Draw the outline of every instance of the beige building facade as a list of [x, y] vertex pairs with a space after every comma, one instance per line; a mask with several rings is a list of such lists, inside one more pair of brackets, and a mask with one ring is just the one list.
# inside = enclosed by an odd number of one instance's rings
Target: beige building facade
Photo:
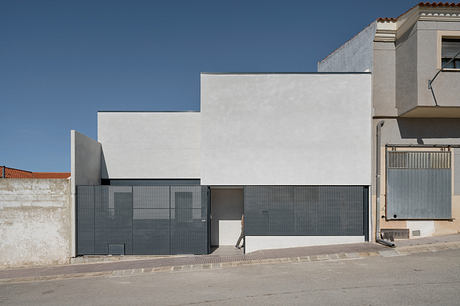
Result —
[[[318, 63], [318, 72], [367, 71], [372, 73], [373, 134], [372, 159], [372, 203], [373, 237], [409, 238], [460, 233], [460, 57], [457, 53], [460, 49], [460, 4], [422, 4], [415, 6], [397, 18], [379, 18], [352, 39]], [[376, 224], [380, 227], [379, 235], [375, 236]], [[376, 216], [378, 197], [380, 206]]]

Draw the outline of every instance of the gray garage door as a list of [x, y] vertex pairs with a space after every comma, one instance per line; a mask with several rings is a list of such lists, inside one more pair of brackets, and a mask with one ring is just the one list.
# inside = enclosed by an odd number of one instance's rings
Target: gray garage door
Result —
[[122, 253], [130, 254], [208, 254], [207, 228], [208, 188], [200, 186], [77, 186], [77, 250], [79, 255]]
[[410, 152], [397, 151], [393, 152], [387, 152], [387, 208], [386, 219], [451, 219], [451, 199], [452, 195], [451, 188], [451, 157], [450, 152]]
[[244, 193], [245, 234], [256, 236], [294, 235], [347, 236], [364, 236], [368, 241], [368, 187], [364, 186], [245, 186]]

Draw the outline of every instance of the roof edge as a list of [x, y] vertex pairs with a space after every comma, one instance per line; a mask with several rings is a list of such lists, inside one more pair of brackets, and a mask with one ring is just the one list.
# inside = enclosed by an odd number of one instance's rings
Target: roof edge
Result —
[[204, 75], [265, 75], [316, 75], [320, 75], [324, 74], [329, 75], [335, 75], [348, 74], [352, 75], [357, 74], [371, 74], [371, 72], [202, 72], [199, 74]]
[[170, 111], [158, 111], [140, 110], [98, 110], [97, 113], [200, 113], [200, 111], [198, 110], [183, 110], [174, 111], [176, 110]]
[[396, 22], [405, 15], [414, 9], [419, 8], [460, 8], [460, 2], [455, 3], [451, 2], [419, 2], [419, 3], [409, 9], [397, 17], [380, 17], [375, 21], [384, 23], [387, 22]]

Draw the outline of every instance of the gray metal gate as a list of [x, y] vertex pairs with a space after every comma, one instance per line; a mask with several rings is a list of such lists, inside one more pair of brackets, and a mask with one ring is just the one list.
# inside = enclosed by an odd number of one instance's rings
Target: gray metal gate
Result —
[[387, 194], [386, 219], [451, 219], [451, 155], [450, 151], [438, 152], [391, 151], [387, 153]]
[[318, 236], [364, 236], [368, 241], [368, 186], [245, 186], [244, 193], [245, 234], [257, 236], [293, 235]]
[[77, 254], [82, 255], [118, 253], [131, 254], [208, 254], [208, 188], [200, 186], [77, 186]]

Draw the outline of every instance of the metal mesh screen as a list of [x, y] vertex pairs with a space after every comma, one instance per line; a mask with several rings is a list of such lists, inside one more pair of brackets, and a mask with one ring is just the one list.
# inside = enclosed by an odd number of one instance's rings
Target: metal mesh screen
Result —
[[106, 254], [109, 252], [108, 248], [109, 244], [125, 244], [125, 254], [133, 254], [132, 249], [132, 187], [128, 186], [95, 186], [95, 254]]
[[206, 187], [198, 186], [77, 186], [77, 245], [78, 254], [108, 254], [110, 247], [123, 245], [125, 254], [203, 254], [208, 252], [207, 239], [207, 209], [208, 204]]
[[387, 192], [386, 219], [451, 219], [451, 195], [452, 197], [451, 159], [450, 152], [387, 152]]
[[95, 221], [94, 190], [93, 186], [77, 186], [78, 203], [77, 204], [77, 254], [95, 254], [94, 245], [94, 231]]
[[170, 249], [169, 227], [170, 223], [169, 196], [169, 186], [133, 186], [133, 246], [136, 254], [170, 254]]
[[172, 254], [202, 253], [206, 253], [207, 249], [207, 207], [202, 202], [202, 193], [201, 186], [171, 186], [171, 250]]
[[368, 206], [368, 188], [361, 186], [246, 186], [244, 190], [245, 234], [257, 236], [263, 235], [267, 236], [276, 235], [338, 235], [362, 235], [367, 236], [368, 228], [367, 216]]

